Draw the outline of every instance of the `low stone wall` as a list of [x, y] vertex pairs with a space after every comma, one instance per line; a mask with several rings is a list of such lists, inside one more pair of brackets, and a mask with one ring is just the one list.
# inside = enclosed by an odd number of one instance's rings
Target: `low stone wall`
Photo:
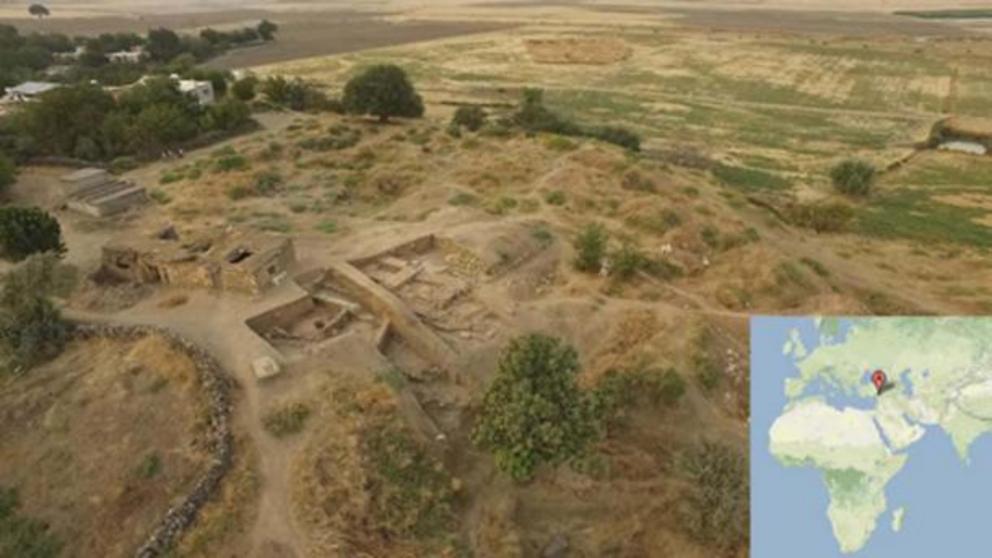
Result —
[[103, 337], [126, 339], [136, 339], [149, 335], [160, 335], [170, 340], [175, 348], [187, 354], [196, 366], [201, 384], [206, 393], [209, 407], [208, 445], [212, 458], [210, 465], [181, 503], [170, 508], [135, 554], [136, 558], [152, 558], [164, 554], [194, 522], [199, 511], [215, 492], [232, 463], [233, 441], [228, 419], [231, 411], [230, 392], [231, 385], [229, 377], [211, 355], [194, 343], [168, 330], [151, 326], [135, 325], [77, 324], [75, 331], [77, 337], [81, 339]]

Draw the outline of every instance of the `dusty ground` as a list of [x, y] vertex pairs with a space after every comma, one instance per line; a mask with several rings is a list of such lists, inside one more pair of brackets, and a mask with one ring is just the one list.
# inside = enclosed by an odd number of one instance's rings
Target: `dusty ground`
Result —
[[25, 513], [49, 523], [54, 534], [65, 543], [66, 556], [130, 556], [177, 497], [182, 497], [207, 466], [201, 431], [202, 404], [194, 365], [186, 356], [175, 352], [162, 337], [148, 337], [135, 342], [96, 340], [72, 343], [59, 358], [32, 371], [30, 375], [0, 384], [0, 405], [5, 432], [0, 442], [0, 476], [5, 486], [18, 488]]

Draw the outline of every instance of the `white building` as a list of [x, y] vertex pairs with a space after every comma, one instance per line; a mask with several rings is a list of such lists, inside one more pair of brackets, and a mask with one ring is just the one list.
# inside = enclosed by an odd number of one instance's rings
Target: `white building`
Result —
[[136, 64], [141, 62], [144, 56], [144, 50], [140, 47], [129, 50], [124, 50], [110, 53], [106, 55], [107, 59], [112, 63], [123, 63]]
[[40, 95], [44, 93], [55, 89], [62, 86], [61, 84], [48, 82], [40, 82], [28, 81], [13, 87], [9, 87], [5, 89], [5, 95], [2, 100], [5, 102], [27, 102], [35, 99]]
[[179, 91], [185, 94], [193, 96], [200, 106], [207, 106], [213, 104], [215, 100], [213, 87], [210, 81], [189, 80], [181, 79], [175, 74], [169, 77], [178, 82]]
[[85, 47], [80, 45], [75, 47], [74, 51], [68, 52], [60, 52], [54, 54], [54, 57], [57, 61], [69, 63], [77, 60], [82, 56], [85, 51]]

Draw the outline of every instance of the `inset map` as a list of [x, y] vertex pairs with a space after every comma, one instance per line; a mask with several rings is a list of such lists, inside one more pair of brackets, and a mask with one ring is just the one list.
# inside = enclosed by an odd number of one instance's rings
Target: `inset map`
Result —
[[868, 318], [754, 317], [751, 321], [751, 383], [752, 556], [760, 558], [853, 556], [857, 557], [988, 556], [988, 506], [992, 499], [992, 318]]

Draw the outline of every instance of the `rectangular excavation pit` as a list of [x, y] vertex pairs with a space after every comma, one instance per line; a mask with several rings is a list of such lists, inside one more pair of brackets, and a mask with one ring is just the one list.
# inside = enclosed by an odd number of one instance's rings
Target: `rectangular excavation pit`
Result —
[[282, 352], [287, 350], [298, 349], [330, 339], [343, 333], [357, 316], [353, 310], [345, 303], [337, 303], [320, 296], [308, 295], [283, 305], [269, 310], [246, 320], [246, 325]]

